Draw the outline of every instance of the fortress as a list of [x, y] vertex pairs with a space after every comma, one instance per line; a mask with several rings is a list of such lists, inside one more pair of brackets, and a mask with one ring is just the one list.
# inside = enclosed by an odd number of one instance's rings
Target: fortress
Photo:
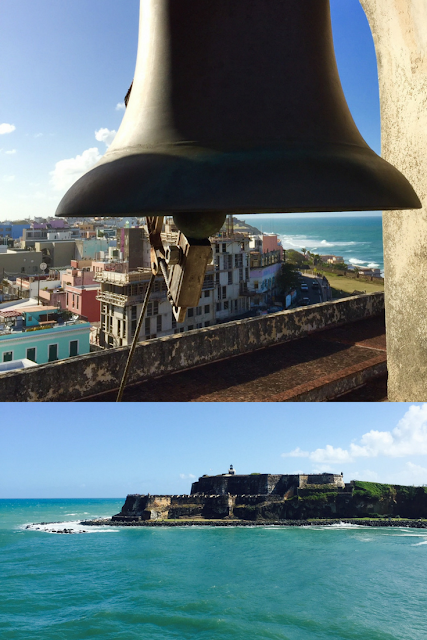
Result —
[[[242, 475], [236, 474], [231, 464], [228, 473], [213, 476], [203, 475], [198, 481], [193, 483], [190, 495], [128, 495], [120, 513], [111, 518], [116, 522], [131, 522], [174, 519], [239, 519], [245, 520], [264, 519], [285, 519], [293, 516], [299, 499], [311, 495], [318, 496], [331, 495], [350, 498], [352, 494], [352, 487], [344, 483], [342, 474], [325, 473], [321, 474], [258, 474]], [[331, 507], [331, 515], [335, 512]]]

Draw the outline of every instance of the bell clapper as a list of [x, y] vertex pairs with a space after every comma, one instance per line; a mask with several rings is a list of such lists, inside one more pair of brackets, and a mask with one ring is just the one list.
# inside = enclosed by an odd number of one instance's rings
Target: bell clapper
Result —
[[171, 304], [176, 322], [184, 322], [187, 308], [198, 306], [202, 290], [206, 269], [212, 258], [212, 248], [208, 238], [196, 239], [186, 237], [183, 232], [179, 231], [176, 245], [164, 246], [160, 235], [164, 217], [147, 217], [147, 224], [151, 248], [151, 259], [152, 271], [156, 276], [160, 269], [163, 274], [167, 288], [168, 298]]

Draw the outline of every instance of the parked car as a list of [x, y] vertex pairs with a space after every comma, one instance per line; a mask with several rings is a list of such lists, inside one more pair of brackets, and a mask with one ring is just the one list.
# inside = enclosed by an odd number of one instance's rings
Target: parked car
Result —
[[300, 303], [301, 305], [306, 306], [310, 305], [310, 299], [308, 297], [304, 297], [304, 299], [303, 297]]
[[306, 283], [302, 283], [300, 287], [301, 290], [304, 291], [308, 291], [308, 285]]
[[313, 290], [315, 288], [319, 288], [319, 284], [317, 279], [316, 279], [314, 281], [313, 279], [312, 285]]

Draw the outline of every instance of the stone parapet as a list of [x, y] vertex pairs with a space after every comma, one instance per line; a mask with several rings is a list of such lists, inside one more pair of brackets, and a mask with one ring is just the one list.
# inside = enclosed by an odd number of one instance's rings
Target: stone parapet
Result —
[[[128, 382], [132, 384], [199, 366], [297, 339], [327, 329], [336, 327], [381, 314], [384, 309], [384, 293], [375, 293], [356, 296], [259, 317], [242, 320], [139, 343], [136, 348]], [[129, 347], [122, 347], [39, 366], [30, 370], [8, 373], [1, 376], [0, 401], [72, 401], [118, 389], [126, 363]]]

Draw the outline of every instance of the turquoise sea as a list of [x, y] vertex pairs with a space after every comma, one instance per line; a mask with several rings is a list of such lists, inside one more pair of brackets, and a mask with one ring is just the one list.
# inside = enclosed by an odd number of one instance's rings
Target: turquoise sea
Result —
[[320, 214], [313, 214], [273, 216], [265, 215], [241, 216], [246, 222], [267, 233], [278, 233], [285, 249], [294, 249], [299, 251], [304, 248], [314, 253], [338, 255], [343, 257], [346, 263], [361, 266], [377, 267], [383, 271], [384, 267], [382, 236], [382, 215], [369, 216], [362, 214], [349, 213], [331, 217], [326, 217]]
[[[427, 530], [340, 526], [307, 528], [275, 527], [251, 528], [112, 528], [88, 529], [75, 524], [79, 519], [117, 514], [124, 500], [1, 500], [0, 505], [0, 636], [2, 640], [85, 640], [96, 637], [104, 640], [163, 639], [238, 640], [424, 640], [427, 636]], [[39, 530], [25, 528], [28, 524], [41, 521], [58, 522], [67, 521], [68, 525], [48, 525]], [[77, 531], [89, 529], [89, 533], [69, 535], [48, 533], [64, 527]]]

